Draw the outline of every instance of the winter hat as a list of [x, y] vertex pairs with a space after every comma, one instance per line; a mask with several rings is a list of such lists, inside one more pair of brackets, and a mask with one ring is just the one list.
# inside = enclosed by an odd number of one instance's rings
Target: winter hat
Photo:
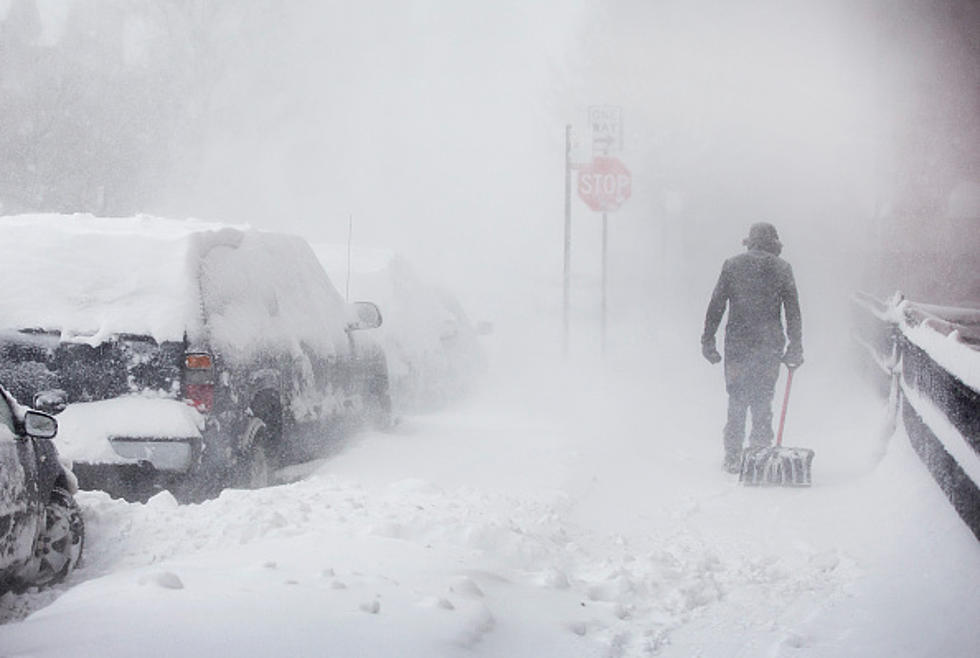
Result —
[[743, 240], [743, 244], [750, 249], [761, 249], [777, 255], [781, 252], [782, 246], [777, 231], [773, 225], [765, 222], [761, 222], [751, 225], [748, 237]]

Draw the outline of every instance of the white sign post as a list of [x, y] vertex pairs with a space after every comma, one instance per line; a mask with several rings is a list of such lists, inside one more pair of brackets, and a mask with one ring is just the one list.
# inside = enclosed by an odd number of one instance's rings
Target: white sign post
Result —
[[607, 155], [623, 150], [623, 133], [622, 108], [617, 106], [589, 106], [588, 111], [588, 118], [592, 133], [592, 145], [593, 155]]
[[[617, 209], [622, 202], [630, 196], [631, 182], [628, 170], [617, 160], [609, 156], [623, 149], [623, 131], [622, 108], [618, 106], [589, 106], [588, 111], [588, 119], [592, 133], [593, 169], [608, 170], [612, 164], [617, 171], [602, 171], [603, 176], [596, 175], [591, 183], [600, 189], [596, 189], [593, 195], [584, 195], [582, 187], [583, 181], [580, 177], [580, 194], [593, 209], [602, 212], [602, 289], [601, 312], [601, 340], [603, 356], [606, 350], [607, 312], [607, 277], [608, 211]], [[612, 196], [612, 199], [597, 201], [593, 198], [597, 195]]]
[[602, 277], [601, 330], [602, 350], [604, 355], [606, 344], [608, 224], [608, 212], [617, 210], [631, 195], [632, 177], [627, 167], [613, 155], [623, 149], [623, 112], [620, 106], [589, 106], [587, 117], [592, 135], [592, 162], [573, 164], [571, 160], [571, 126], [567, 124], [565, 132], [565, 196], [563, 303], [563, 352], [567, 358], [569, 342], [570, 260], [571, 248], [571, 173], [574, 168], [578, 173], [577, 189], [579, 197], [594, 211], [602, 213]]

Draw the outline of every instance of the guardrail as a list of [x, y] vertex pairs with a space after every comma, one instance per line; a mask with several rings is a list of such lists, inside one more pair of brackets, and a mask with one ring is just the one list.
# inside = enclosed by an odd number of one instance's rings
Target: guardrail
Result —
[[865, 356], [870, 358], [871, 369], [883, 393], [887, 391], [891, 401], [892, 423], [896, 424], [900, 413], [912, 446], [960, 516], [980, 540], [980, 310], [937, 306], [911, 302], [898, 294], [885, 302], [859, 292], [854, 297], [853, 335]]

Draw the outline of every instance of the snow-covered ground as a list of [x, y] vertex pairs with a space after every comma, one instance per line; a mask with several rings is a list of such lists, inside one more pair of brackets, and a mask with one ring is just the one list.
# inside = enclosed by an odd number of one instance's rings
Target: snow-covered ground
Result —
[[484, 391], [463, 405], [438, 414], [405, 417], [393, 431], [359, 436], [337, 457], [285, 473], [298, 481], [257, 491], [229, 491], [202, 505], [179, 506], [165, 493], [144, 504], [128, 504], [94, 492], [79, 495], [89, 531], [84, 565], [58, 589], [0, 598], [0, 656], [12, 656], [366, 656], [973, 656], [980, 645], [980, 546], [952, 510], [901, 434], [891, 437], [879, 462], [884, 406], [856, 376], [815, 348], [795, 381], [785, 443], [815, 448], [814, 487], [805, 490], [743, 487], [722, 471], [720, 430], [725, 402], [720, 372], [700, 360], [696, 346], [651, 334], [659, 349], [647, 359], [623, 352], [601, 364], [555, 364], [535, 376], [500, 358]]

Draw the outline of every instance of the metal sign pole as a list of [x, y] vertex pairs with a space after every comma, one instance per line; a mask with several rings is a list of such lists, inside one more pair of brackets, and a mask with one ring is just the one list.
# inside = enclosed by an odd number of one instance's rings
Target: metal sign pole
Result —
[[567, 358], [569, 351], [570, 297], [570, 269], [571, 245], [571, 125], [567, 124], [565, 130], [565, 186], [564, 209], [564, 248], [563, 291], [563, 356]]
[[[601, 294], [600, 327], [601, 355], [605, 358], [607, 347], [607, 333], [608, 301], [607, 297], [608, 271], [608, 208], [616, 209], [622, 201], [620, 187], [623, 176], [628, 181], [629, 171], [610, 154], [623, 150], [623, 112], [620, 106], [589, 106], [588, 117], [592, 133], [593, 169], [599, 168], [596, 163], [603, 162], [605, 168], [613, 163], [618, 167], [618, 171], [613, 172], [606, 169], [602, 172], [607, 176], [615, 176], [616, 199], [611, 206], [608, 199], [602, 204], [591, 205], [595, 211], [602, 209]], [[594, 186], [606, 185], [605, 177], [601, 184], [597, 178], [592, 181]]]
[[349, 302], [349, 287], [351, 275], [351, 257], [352, 229], [353, 223], [352, 212], [349, 216], [348, 236], [347, 245], [347, 266], [345, 290], [345, 302]]
[[608, 230], [607, 212], [602, 212], [602, 232], [601, 295], [601, 352], [604, 357], [606, 353], [607, 319], [607, 274]]

